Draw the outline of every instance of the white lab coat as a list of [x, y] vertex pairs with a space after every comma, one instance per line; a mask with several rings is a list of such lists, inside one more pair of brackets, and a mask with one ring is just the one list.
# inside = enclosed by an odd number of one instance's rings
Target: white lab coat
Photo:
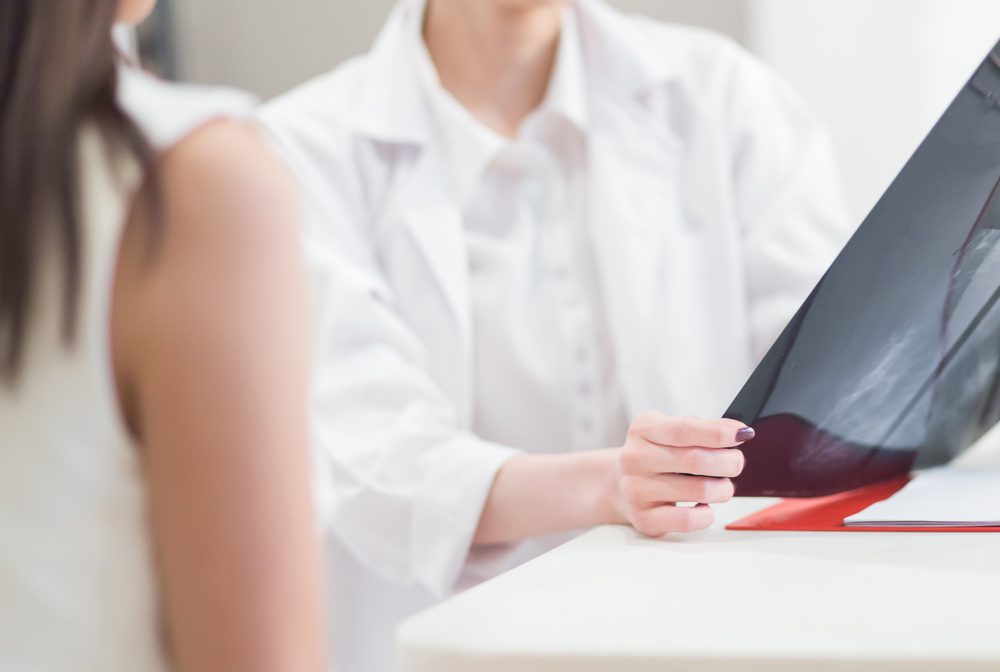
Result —
[[[261, 117], [299, 176], [309, 203], [308, 247], [318, 286], [319, 352], [315, 409], [316, 435], [329, 462], [331, 531], [336, 545], [333, 566], [335, 633], [344, 670], [375, 670], [387, 667], [390, 629], [397, 619], [462, 584], [488, 576], [503, 548], [469, 555], [469, 544], [495, 472], [515, 449], [478, 439], [471, 421], [475, 336], [471, 329], [469, 276], [461, 211], [450, 191], [441, 147], [431, 143], [431, 119], [412, 69], [414, 60], [405, 32], [422, 2], [403, 0], [369, 53], [267, 105]], [[827, 137], [798, 99], [767, 70], [724, 37], [619, 14], [596, 0], [576, 0], [570, 11], [576, 12], [586, 64], [591, 131], [587, 138], [589, 182], [587, 210], [623, 393], [630, 415], [652, 408], [670, 414], [718, 416], [850, 234]]]

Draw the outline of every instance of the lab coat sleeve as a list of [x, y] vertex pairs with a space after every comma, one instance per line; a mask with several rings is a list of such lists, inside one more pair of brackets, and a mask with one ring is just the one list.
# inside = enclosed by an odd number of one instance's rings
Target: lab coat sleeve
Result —
[[381, 296], [380, 281], [367, 266], [328, 252], [316, 255], [315, 242], [310, 242], [312, 277], [320, 286], [316, 291], [319, 341], [314, 400], [314, 433], [326, 457], [329, 478], [330, 530], [369, 569], [394, 580], [419, 583], [439, 597], [452, 591], [461, 575], [484, 504], [499, 467], [516, 452], [511, 448], [487, 442], [458, 427], [457, 410], [426, 370], [426, 356], [421, 343]]
[[729, 83], [728, 124], [732, 132], [733, 174], [737, 215], [741, 229], [747, 281], [748, 314], [753, 361], [760, 359], [818, 281], [855, 229], [846, 209], [831, 141], [822, 125], [785, 83], [750, 56], [735, 57]]
[[[424, 344], [394, 309], [394, 296], [380, 269], [365, 212], [365, 195], [346, 142], [331, 143], [322, 124], [302, 129], [265, 108], [262, 121], [281, 153], [289, 160], [302, 186], [306, 209], [303, 239], [313, 305], [315, 352], [312, 427], [321, 461], [326, 521], [331, 533], [370, 571], [403, 583], [419, 583], [439, 597], [452, 591], [466, 566], [474, 533], [497, 471], [516, 450], [482, 440], [461, 428], [455, 405], [433, 378]], [[320, 153], [335, 147], [338, 154]]]

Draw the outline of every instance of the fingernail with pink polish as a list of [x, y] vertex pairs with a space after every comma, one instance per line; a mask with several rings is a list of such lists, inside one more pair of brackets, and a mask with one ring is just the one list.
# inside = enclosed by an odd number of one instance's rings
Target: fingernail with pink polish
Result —
[[740, 443], [748, 441], [755, 437], [755, 431], [750, 427], [744, 427], [736, 431], [735, 440]]

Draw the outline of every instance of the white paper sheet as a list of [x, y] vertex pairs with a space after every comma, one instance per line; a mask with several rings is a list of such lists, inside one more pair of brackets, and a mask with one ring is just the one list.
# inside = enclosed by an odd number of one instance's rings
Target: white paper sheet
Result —
[[845, 526], [909, 526], [966, 527], [1000, 525], [1000, 468], [981, 468], [946, 466], [921, 472], [907, 485], [891, 497], [845, 519]]

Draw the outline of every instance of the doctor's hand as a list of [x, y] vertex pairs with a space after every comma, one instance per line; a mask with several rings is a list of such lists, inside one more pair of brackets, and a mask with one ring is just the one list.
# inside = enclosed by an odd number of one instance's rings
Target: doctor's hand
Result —
[[[644, 535], [658, 537], [673, 532], [691, 532], [709, 527], [714, 522], [714, 514], [709, 504], [727, 502], [735, 494], [731, 478], [741, 474], [745, 461], [742, 451], [733, 448], [753, 438], [753, 430], [738, 421], [727, 419], [700, 419], [685, 417], [672, 417], [657, 413], [645, 413], [636, 418], [629, 429], [625, 445], [618, 452], [619, 475], [616, 500], [620, 522], [627, 522]], [[695, 504], [691, 506], [677, 506], [681, 502]]]
[[[730, 480], [743, 470], [744, 456], [740, 450], [731, 448], [752, 438], [753, 430], [736, 421], [672, 417], [647, 412], [632, 422], [624, 447], [565, 453], [543, 454], [519, 453], [509, 458], [498, 471], [486, 500], [473, 540], [474, 544], [489, 545], [509, 543], [540, 535], [581, 529], [607, 523], [628, 523], [647, 536], [660, 536], [672, 532], [689, 532], [709, 527], [715, 518], [708, 504], [728, 501], [735, 491]], [[677, 506], [678, 502], [697, 504], [693, 506]]]

